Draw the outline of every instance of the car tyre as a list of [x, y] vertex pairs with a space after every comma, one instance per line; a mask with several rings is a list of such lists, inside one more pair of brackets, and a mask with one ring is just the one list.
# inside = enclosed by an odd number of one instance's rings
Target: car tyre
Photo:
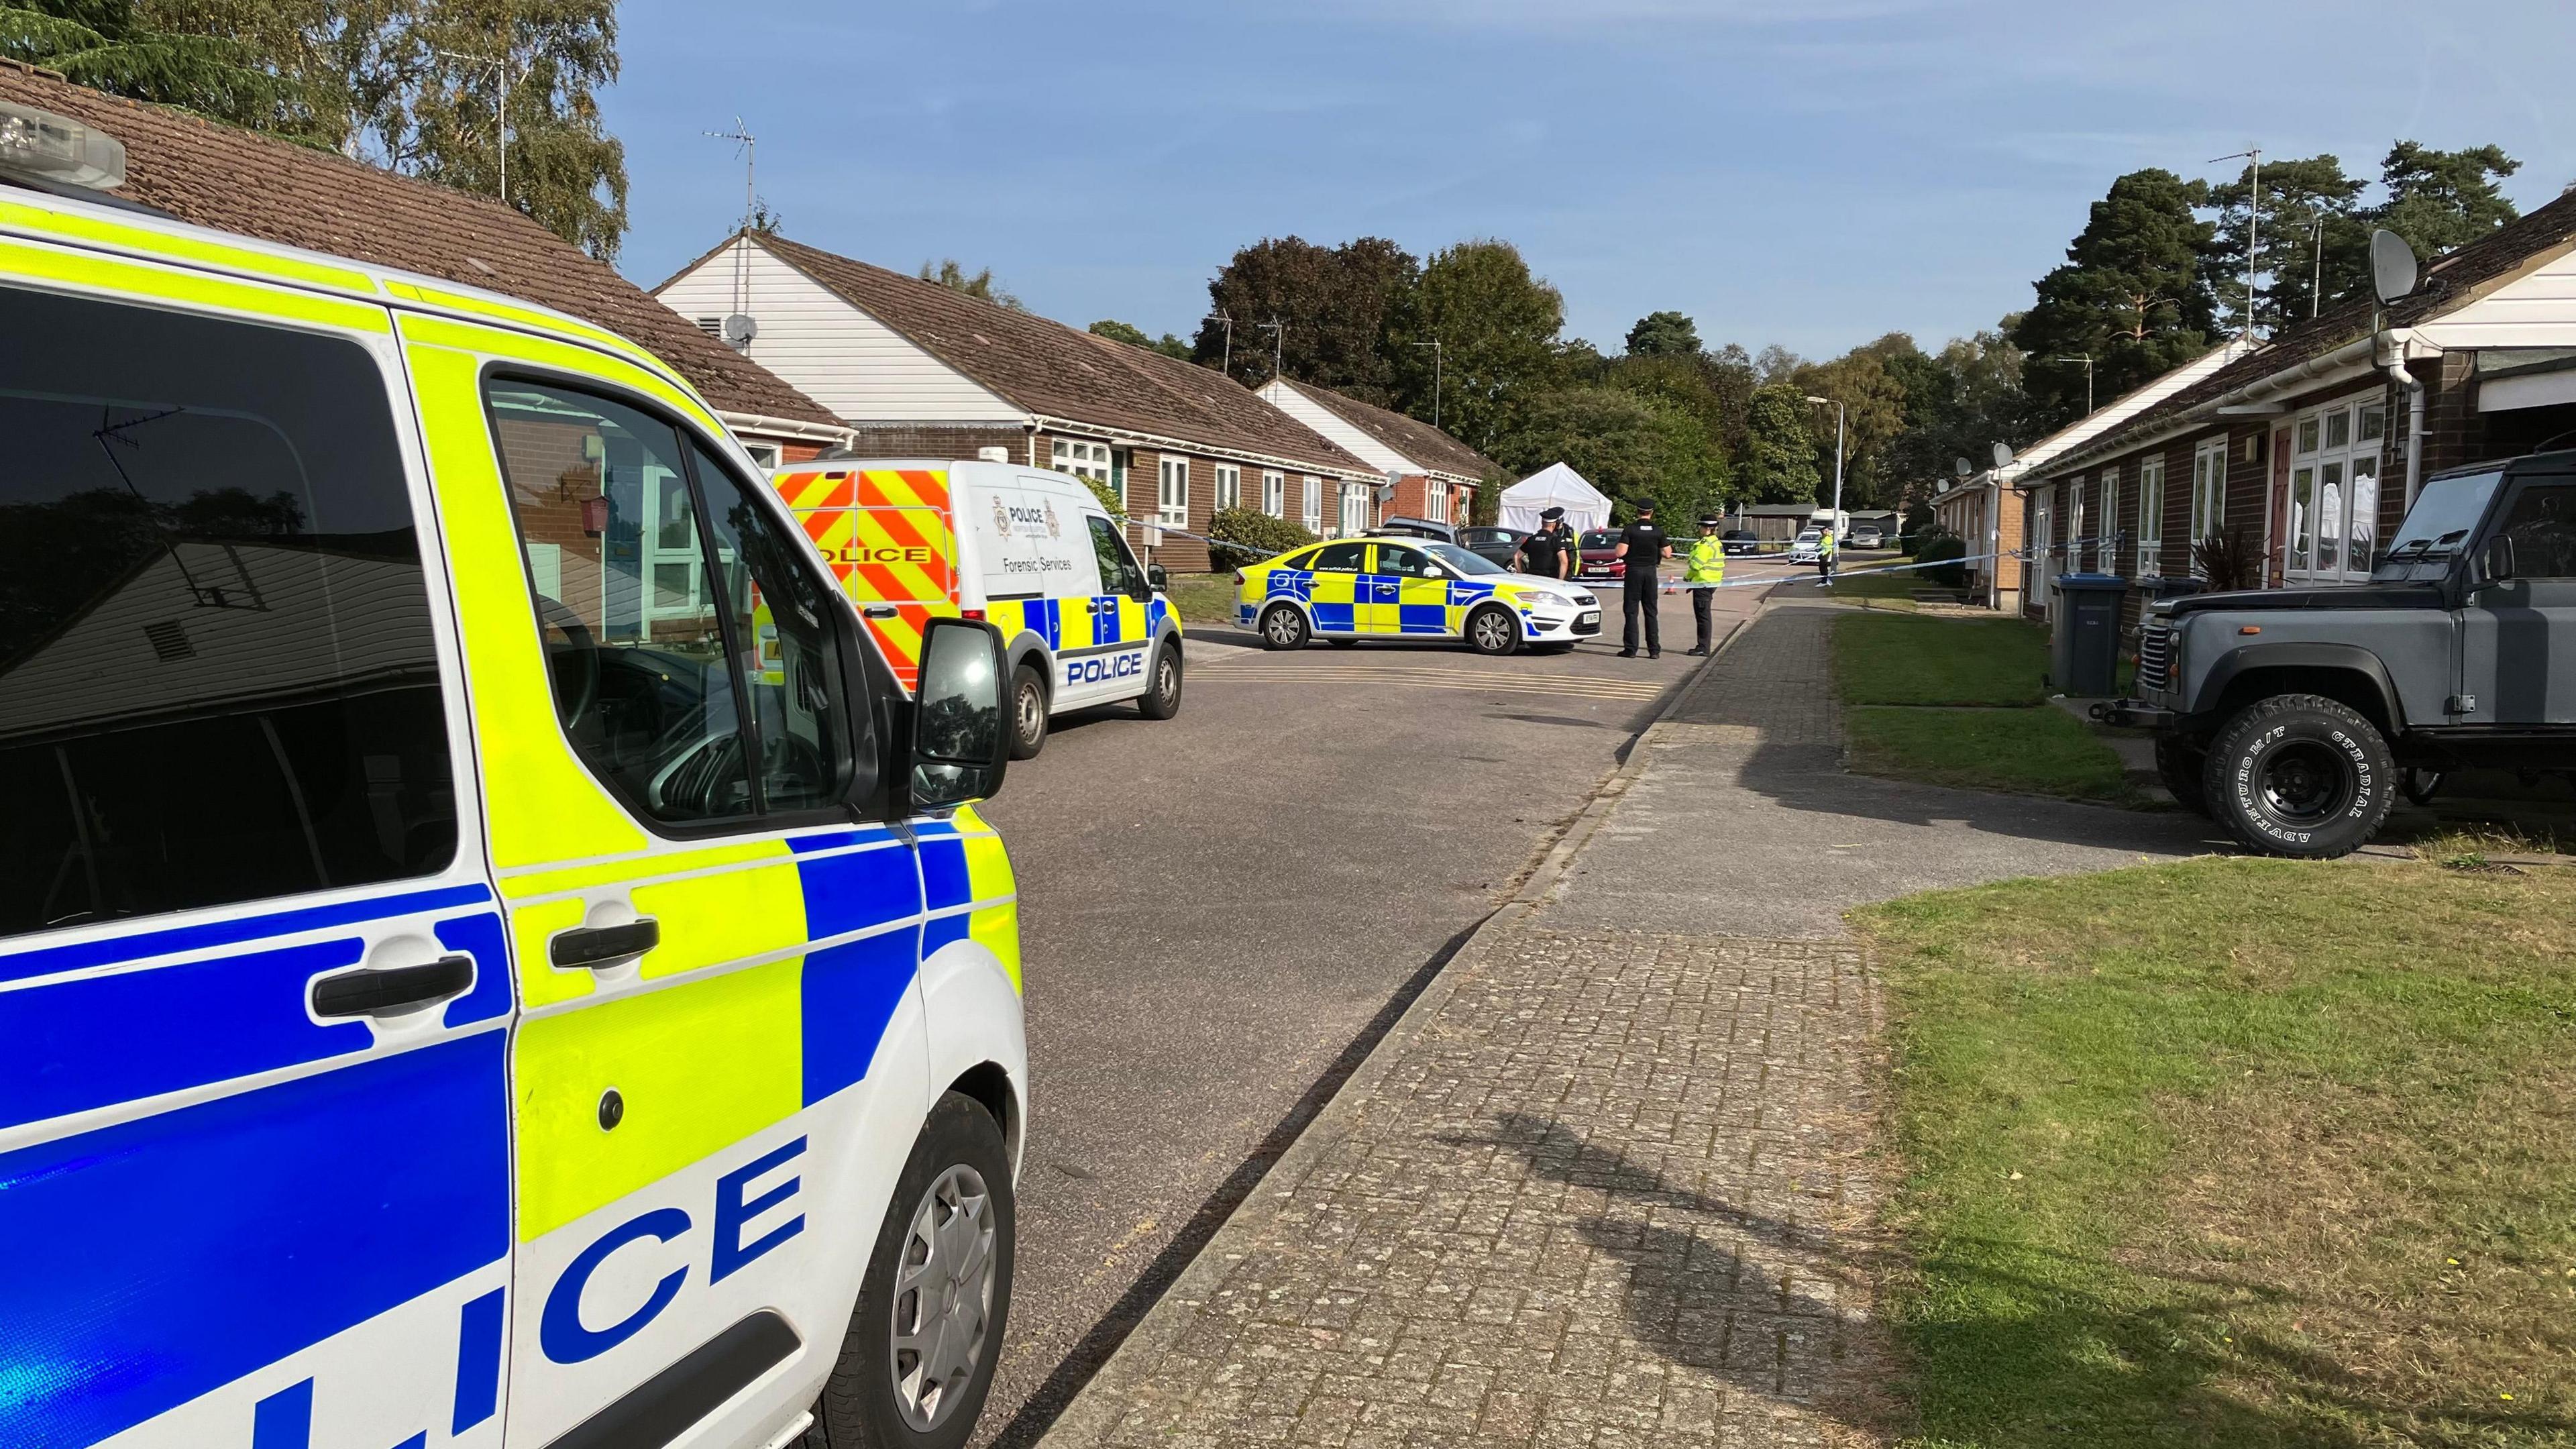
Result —
[[1176, 716], [1180, 708], [1184, 677], [1182, 658], [1177, 648], [1167, 642], [1157, 652], [1148, 688], [1138, 699], [1139, 712], [1148, 720], [1167, 720]]
[[1467, 642], [1476, 653], [1491, 656], [1502, 656], [1512, 654], [1521, 644], [1519, 621], [1508, 609], [1489, 605], [1478, 609], [1467, 618], [1464, 630]]
[[951, 1090], [937, 1101], [898, 1180], [834, 1369], [814, 1410], [824, 1443], [898, 1449], [959, 1449], [970, 1437], [990, 1391], [1009, 1310], [1015, 1241], [1015, 1201], [1008, 1150], [998, 1123], [982, 1104]]
[[1033, 758], [1041, 752], [1049, 732], [1049, 698], [1044, 678], [1032, 664], [1023, 663], [1014, 671], [1011, 758], [1018, 761]]
[[2387, 741], [2370, 721], [2345, 704], [2322, 696], [2293, 694], [2266, 698], [2244, 708], [2223, 726], [2211, 746], [2202, 789], [2214, 818], [2247, 848], [2261, 853], [2307, 859], [2341, 858], [2367, 843], [2384, 822], [2397, 797], [2398, 773]]
[[1265, 648], [1273, 650], [1294, 650], [1304, 647], [1312, 635], [1303, 613], [1291, 605], [1283, 604], [1272, 607], [1261, 618], [1260, 634]]
[[2213, 814], [2205, 790], [2208, 750], [2178, 736], [2160, 735], [2155, 740], [2155, 763], [2162, 783], [2181, 807], [2204, 817]]

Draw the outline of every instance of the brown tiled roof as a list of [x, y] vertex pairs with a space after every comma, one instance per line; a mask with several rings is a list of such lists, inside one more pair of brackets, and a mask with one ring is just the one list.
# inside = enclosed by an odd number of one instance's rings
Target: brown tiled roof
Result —
[[1404, 414], [1367, 404], [1320, 386], [1283, 379], [1288, 385], [1403, 456], [1430, 469], [1480, 480], [1497, 472], [1497, 465], [1443, 430]]
[[768, 233], [754, 233], [756, 243], [985, 388], [1026, 411], [1117, 433], [1143, 434], [1340, 473], [1368, 473], [1368, 466], [1216, 371], [1077, 330], [1031, 313], [991, 304], [942, 285], [836, 255]]
[[0, 60], [0, 98], [55, 111], [96, 126], [126, 146], [129, 179], [113, 195], [166, 212], [189, 223], [516, 296], [599, 325], [635, 341], [677, 369], [718, 410], [834, 426], [839, 421], [819, 404], [677, 315], [607, 266], [500, 202], [395, 174], [342, 157], [165, 108], [111, 96]]
[[[2517, 271], [2543, 254], [2576, 241], [2576, 191], [2563, 195], [2487, 235], [2427, 264], [2416, 291], [2388, 308], [2387, 326], [2407, 328], [2465, 305], [2482, 288]], [[2281, 333], [2269, 342], [2144, 412], [2128, 426], [2083, 450], [2083, 456], [2096, 456], [2169, 427], [2221, 396], [2370, 336], [2375, 305], [2369, 298], [2340, 305]]]

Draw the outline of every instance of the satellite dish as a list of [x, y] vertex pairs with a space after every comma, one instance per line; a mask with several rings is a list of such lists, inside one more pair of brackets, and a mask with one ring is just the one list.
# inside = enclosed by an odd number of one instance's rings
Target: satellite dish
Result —
[[1992, 446], [1992, 455], [1995, 468], [2001, 468], [2010, 464], [2014, 457], [2014, 450], [2007, 444], [1998, 440]]
[[1954, 471], [1957, 477], [1966, 478], [1974, 472], [1973, 466], [1968, 458], [1962, 456], [1954, 459]]
[[2370, 249], [2375, 292], [2381, 303], [2388, 304], [2407, 296], [2415, 289], [2418, 279], [2418, 262], [2411, 248], [2402, 237], [2384, 228], [2372, 231]]
[[747, 347], [757, 336], [759, 329], [756, 320], [747, 313], [734, 313], [725, 317], [721, 325], [722, 340], [737, 348]]

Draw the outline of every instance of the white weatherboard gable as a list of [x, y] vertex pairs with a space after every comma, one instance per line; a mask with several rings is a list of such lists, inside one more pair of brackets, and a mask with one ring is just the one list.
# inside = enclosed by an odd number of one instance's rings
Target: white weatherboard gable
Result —
[[742, 238], [657, 290], [656, 298], [690, 320], [722, 317], [736, 310], [737, 253], [748, 251], [748, 310], [759, 330], [746, 355], [847, 422], [1025, 422], [1026, 414], [767, 251]]
[[2560, 254], [2459, 309], [2415, 325], [2412, 331], [2417, 339], [2445, 349], [2484, 348], [2555, 348], [2576, 345], [2576, 249]]
[[1258, 390], [1258, 395], [1305, 426], [1379, 471], [1418, 474], [1431, 471], [1401, 454], [1381, 440], [1282, 380], [1274, 379]]

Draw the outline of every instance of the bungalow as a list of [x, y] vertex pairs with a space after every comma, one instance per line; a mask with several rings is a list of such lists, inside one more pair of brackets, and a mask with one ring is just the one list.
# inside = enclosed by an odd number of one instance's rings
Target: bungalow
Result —
[[1440, 429], [1409, 416], [1368, 404], [1316, 385], [1276, 377], [1258, 390], [1258, 395], [1393, 481], [1395, 490], [1372, 522], [1395, 516], [1423, 518], [1435, 522], [1462, 524], [1470, 520], [1475, 490], [1489, 479], [1500, 479], [1498, 465]]
[[850, 433], [823, 407], [720, 341], [676, 318], [614, 270], [500, 201], [394, 174], [344, 157], [72, 84], [55, 73], [0, 59], [0, 98], [74, 117], [114, 137], [126, 147], [127, 179], [115, 196], [191, 223], [513, 295], [598, 324], [640, 344], [682, 373], [756, 457], [768, 462], [807, 457], [847, 442]]
[[2569, 194], [2426, 266], [2415, 291], [2382, 309], [2359, 301], [2290, 328], [2268, 341], [2198, 372], [2158, 400], [2050, 456], [2017, 479], [2036, 573], [2024, 612], [2045, 613], [2045, 579], [2060, 569], [2103, 569], [2132, 579], [2189, 576], [2260, 587], [2363, 581], [2426, 476], [2445, 469], [2535, 451], [2576, 438], [2576, 194]]
[[667, 307], [705, 327], [739, 313], [755, 323], [746, 354], [822, 402], [855, 432], [854, 450], [877, 457], [973, 458], [987, 453], [1108, 484], [1125, 503], [1133, 539], [1175, 570], [1207, 570], [1208, 551], [1198, 539], [1218, 509], [1253, 506], [1319, 533], [1359, 532], [1368, 526], [1378, 471], [1215, 371], [764, 232], [740, 232], [652, 290]]

